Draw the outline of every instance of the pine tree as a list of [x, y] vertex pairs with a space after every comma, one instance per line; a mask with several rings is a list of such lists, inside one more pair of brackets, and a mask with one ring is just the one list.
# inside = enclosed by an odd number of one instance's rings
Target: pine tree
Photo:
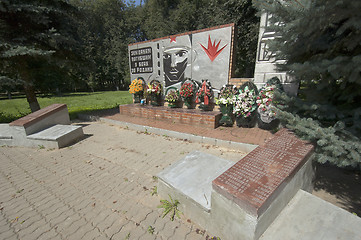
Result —
[[35, 93], [35, 80], [39, 64], [48, 64], [52, 62], [58, 67], [64, 64], [58, 60], [71, 57], [73, 51], [76, 47], [76, 42], [74, 36], [76, 36], [73, 26], [75, 9], [65, 1], [59, 0], [0, 0], [0, 58], [3, 63], [0, 67], [0, 75], [16, 80], [20, 79], [23, 83], [24, 88], [31, 111], [35, 111], [40, 109]]
[[361, 108], [359, 104], [361, 100], [361, 23], [361, 1], [347, 0], [290, 0], [286, 1], [276, 0], [254, 1], [258, 7], [271, 13], [273, 25], [272, 29], [278, 33], [279, 37], [269, 42], [271, 51], [276, 52], [276, 59], [285, 59], [286, 63], [278, 66], [280, 70], [286, 70], [297, 81], [302, 84], [299, 93], [299, 98], [292, 98], [284, 94], [279, 94], [279, 117], [287, 127], [295, 131], [299, 136], [312, 142], [316, 145], [316, 160], [321, 163], [329, 162], [341, 167], [359, 165], [361, 161]]

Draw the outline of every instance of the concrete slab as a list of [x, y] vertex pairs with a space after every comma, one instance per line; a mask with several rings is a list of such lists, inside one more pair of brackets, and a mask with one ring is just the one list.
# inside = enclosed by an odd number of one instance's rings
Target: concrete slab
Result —
[[178, 191], [189, 197], [197, 203], [207, 211], [209, 211], [211, 207], [211, 201], [212, 181], [234, 164], [234, 162], [208, 154], [197, 151], [194, 151], [171, 166], [167, 168], [158, 174], [158, 178], [162, 181], [174, 188], [174, 190]]
[[259, 240], [289, 239], [290, 240], [330, 240], [343, 239], [352, 240], [361, 239], [360, 227], [361, 225], [361, 218], [360, 218], [309, 193], [302, 190], [299, 190], [295, 196], [277, 218], [264, 233]]
[[11, 139], [13, 138], [11, 132], [9, 124], [0, 124], [0, 139]]
[[81, 128], [80, 126], [66, 125], [60, 125], [60, 124], [48, 128], [44, 130], [34, 134], [27, 136], [28, 139], [45, 140], [51, 140], [55, 141], [62, 137], [63, 136], [79, 128]]
[[81, 126], [67, 125], [55, 125], [37, 133], [27, 136], [27, 140], [29, 141], [30, 146], [35, 146], [42, 145], [49, 148], [59, 148], [64, 147], [70, 144], [83, 137], [84, 135], [83, 131]]

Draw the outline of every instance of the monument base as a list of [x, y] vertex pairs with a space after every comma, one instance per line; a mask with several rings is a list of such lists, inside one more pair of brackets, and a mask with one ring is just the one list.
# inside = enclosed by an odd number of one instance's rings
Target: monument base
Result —
[[162, 106], [156, 106], [158, 107], [147, 105], [130, 104], [126, 105], [119, 105], [120, 114], [137, 117], [144, 118], [159, 120], [164, 121], [175, 123], [180, 123], [200, 126], [210, 128], [215, 128], [219, 126], [219, 121], [221, 117], [221, 113], [217, 111], [204, 111], [197, 109], [173, 108]]

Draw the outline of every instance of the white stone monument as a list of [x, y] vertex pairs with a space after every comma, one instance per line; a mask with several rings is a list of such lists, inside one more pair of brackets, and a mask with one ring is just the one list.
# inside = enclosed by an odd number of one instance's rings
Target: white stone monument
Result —
[[285, 62], [285, 60], [275, 60], [275, 53], [269, 50], [267, 41], [273, 39], [277, 36], [278, 33], [267, 30], [271, 23], [269, 22], [270, 16], [265, 10], [261, 15], [260, 26], [258, 44], [256, 61], [254, 77], [254, 82], [258, 88], [261, 88], [267, 81], [273, 77], [278, 77], [283, 85], [284, 90], [288, 93], [292, 95], [297, 95], [299, 84], [294, 81], [286, 72], [281, 72], [277, 69], [276, 64], [281, 64]]

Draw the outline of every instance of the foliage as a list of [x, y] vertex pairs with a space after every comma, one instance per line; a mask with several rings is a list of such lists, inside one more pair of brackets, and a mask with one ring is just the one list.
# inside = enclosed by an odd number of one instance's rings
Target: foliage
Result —
[[361, 101], [361, 24], [360, 1], [346, 0], [335, 1], [331, 0], [316, 0], [290, 1], [264, 0], [257, 3], [272, 14], [271, 22], [276, 24], [269, 30], [278, 32], [279, 36], [269, 42], [270, 50], [276, 53], [276, 59], [285, 59], [287, 63], [279, 65], [279, 69], [288, 71], [295, 81], [301, 84], [302, 99], [289, 97], [282, 93], [276, 94], [279, 101], [277, 115], [287, 127], [294, 130], [299, 136], [312, 142], [316, 147], [316, 160], [322, 163], [329, 162], [338, 166], [358, 166], [361, 161], [361, 126], [360, 119], [361, 109], [358, 105]]
[[[76, 41], [77, 35], [75, 29], [74, 19], [77, 11], [70, 4], [65, 1], [59, 0], [47, 1], [33, 0], [16, 0], [10, 1], [4, 0], [0, 2], [0, 58], [3, 63], [0, 67], [0, 76], [5, 76], [15, 81], [22, 80], [25, 92], [31, 109], [34, 111], [39, 109], [39, 105], [36, 99], [35, 92], [35, 87], [50, 76], [52, 80], [47, 85], [56, 88], [60, 82], [70, 78], [66, 74], [67, 62], [74, 57], [74, 53], [77, 47]], [[61, 76], [59, 79], [57, 73], [61, 72]]]
[[151, 225], [147, 227], [149, 228], [147, 230], [149, 234], [153, 235], [155, 230], [155, 227], [152, 227]]
[[144, 40], [153, 39], [175, 34], [231, 23], [236, 23], [237, 29], [234, 43], [236, 50], [233, 61], [234, 73], [235, 76], [244, 77], [252, 77], [254, 72], [255, 59], [257, 48], [257, 42], [259, 30], [259, 20], [256, 9], [252, 5], [252, 0], [147, 0], [142, 7], [141, 12], [142, 20], [141, 31], [144, 35]]
[[[126, 91], [110, 91], [106, 92], [89, 92], [75, 93], [65, 94], [61, 97], [48, 95], [40, 95], [38, 98], [41, 107], [45, 107], [55, 103], [63, 103], [67, 105], [68, 109], [71, 119], [76, 118], [78, 113], [82, 113], [89, 112], [97, 110], [114, 108], [122, 104], [128, 104], [132, 103], [132, 96]], [[30, 110], [25, 98], [23, 97], [21, 98], [16, 98], [9, 100], [0, 100], [0, 107], [2, 114], [0, 112], [0, 123], [7, 123], [29, 114]]]
[[228, 86], [224, 85], [220, 90], [218, 98], [216, 100], [216, 104], [220, 105], [222, 104], [226, 105], [230, 104], [234, 104], [235, 100], [235, 96], [237, 93], [237, 89], [234, 85]]
[[129, 74], [128, 53], [128, 43], [138, 40], [135, 34], [137, 31], [139, 22], [133, 17], [138, 15], [137, 8], [133, 5], [126, 5], [124, 1], [114, 0], [85, 1], [77, 0], [71, 0], [72, 4], [78, 7], [83, 14], [78, 26], [78, 31], [81, 38], [82, 47], [81, 49], [83, 58], [85, 58], [89, 64], [84, 73], [83, 77], [91, 89], [96, 90], [96, 89], [107, 90], [125, 89], [128, 85], [126, 79], [130, 78]]
[[174, 103], [180, 101], [181, 97], [180, 96], [179, 90], [174, 90], [176, 91], [169, 91], [167, 95], [165, 97], [165, 101], [167, 101], [169, 103]]
[[151, 190], [151, 194], [152, 196], [157, 195], [157, 186], [153, 186], [155, 187], [151, 188], [152, 192]]
[[129, 93], [133, 94], [143, 92], [144, 89], [143, 82], [141, 79], [134, 79], [129, 86]]
[[247, 85], [244, 89], [240, 89], [238, 94], [235, 97], [235, 101], [233, 109], [233, 113], [237, 116], [241, 116], [245, 118], [249, 117], [253, 111], [254, 112], [257, 108], [257, 102], [256, 104], [257, 95], [254, 89], [249, 89]]
[[179, 219], [180, 217], [180, 215], [178, 215], [182, 212], [178, 209], [179, 202], [178, 200], [174, 200], [174, 202], [172, 198], [169, 194], [170, 201], [166, 200], [160, 200], [161, 203], [162, 204], [157, 207], [159, 208], [163, 208], [163, 214], [162, 218], [163, 218], [168, 214], [170, 214], [170, 218], [173, 222], [176, 215]]
[[194, 94], [194, 87], [193, 83], [183, 83], [180, 89], [180, 95], [183, 99], [187, 98], [191, 98]]

